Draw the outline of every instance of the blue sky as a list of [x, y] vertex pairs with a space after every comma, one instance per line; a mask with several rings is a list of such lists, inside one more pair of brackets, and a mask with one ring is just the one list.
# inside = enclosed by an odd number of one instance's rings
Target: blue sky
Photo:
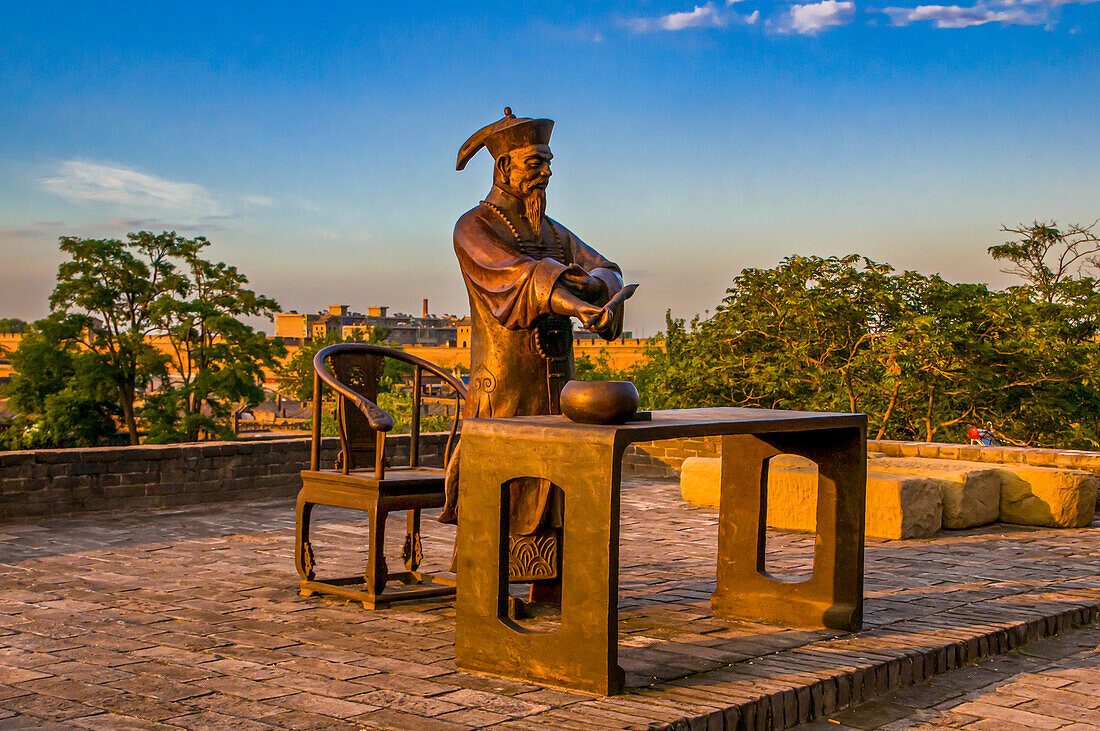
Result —
[[945, 6], [910, 1], [712, 2], [250, 3], [29, 3], [0, 0], [0, 316], [42, 317], [56, 272], [58, 235], [121, 236], [132, 230], [167, 228], [212, 239], [215, 257], [235, 264], [287, 310], [312, 311], [334, 302], [418, 312], [421, 298], [430, 297], [433, 312], [465, 314], [469, 309], [451, 246], [452, 223], [488, 191], [492, 163], [484, 152], [460, 174], [453, 169], [459, 144], [510, 105], [520, 115], [556, 119], [548, 212], [625, 269], [626, 279], [643, 285], [628, 309], [628, 327], [649, 336], [662, 326], [665, 309], [686, 317], [713, 308], [742, 267], [773, 265], [787, 254], [857, 254], [957, 280], [1007, 283], [985, 252], [1003, 224], [1042, 219], [1088, 223], [1100, 216], [1100, 2], [990, 0]]

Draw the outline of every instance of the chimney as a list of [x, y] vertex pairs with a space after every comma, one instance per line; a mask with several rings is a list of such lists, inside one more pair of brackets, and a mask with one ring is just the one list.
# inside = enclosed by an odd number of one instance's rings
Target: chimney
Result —
[[422, 317], [426, 319], [429, 315], [428, 299], [424, 297], [423, 302], [423, 313]]

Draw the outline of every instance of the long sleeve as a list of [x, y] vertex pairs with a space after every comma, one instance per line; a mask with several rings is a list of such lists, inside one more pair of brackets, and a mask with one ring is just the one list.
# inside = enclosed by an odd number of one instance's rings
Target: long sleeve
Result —
[[[608, 296], [612, 297], [624, 287], [619, 266], [604, 257], [577, 237], [570, 231], [558, 225], [565, 232], [567, 243], [572, 253], [572, 260], [593, 276], [604, 282], [608, 289]], [[606, 340], [614, 340], [622, 334], [624, 315], [624, 305], [619, 305], [615, 310], [614, 317], [608, 327], [597, 333]]]
[[484, 301], [493, 316], [505, 329], [516, 330], [530, 328], [538, 317], [551, 312], [550, 299], [554, 286], [566, 267], [553, 259], [534, 260], [503, 245], [498, 235], [474, 209], [462, 217], [457, 223], [454, 234], [454, 246], [461, 270], [470, 293]]

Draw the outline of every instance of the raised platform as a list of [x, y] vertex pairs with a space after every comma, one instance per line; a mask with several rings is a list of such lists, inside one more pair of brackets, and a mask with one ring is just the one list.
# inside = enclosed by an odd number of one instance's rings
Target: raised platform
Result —
[[[453, 666], [453, 602], [404, 606], [373, 612], [332, 600], [298, 597], [292, 558], [293, 505], [287, 500], [115, 517], [58, 518], [0, 528], [0, 727], [46, 719], [70, 727], [90, 727], [387, 728], [449, 729], [492, 726], [531, 729], [784, 727], [812, 718], [1097, 618], [1100, 601], [1100, 525], [1063, 530], [995, 525], [906, 542], [867, 541], [865, 630], [856, 634], [796, 630], [714, 619], [707, 604], [714, 587], [715, 511], [683, 505], [676, 482], [625, 482], [622, 495], [621, 663], [628, 669], [628, 693], [607, 699], [463, 673]], [[365, 524], [353, 513], [317, 510], [315, 550], [352, 572], [362, 569], [362, 555], [341, 547], [365, 540]], [[813, 540], [803, 533], [769, 531], [769, 570], [796, 577], [808, 569]], [[445, 571], [455, 529], [425, 519], [425, 570]], [[402, 537], [394, 525], [392, 549]]]

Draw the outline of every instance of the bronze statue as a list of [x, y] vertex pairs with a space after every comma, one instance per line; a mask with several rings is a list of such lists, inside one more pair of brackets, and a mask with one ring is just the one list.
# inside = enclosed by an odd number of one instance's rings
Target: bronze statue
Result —
[[[508, 107], [502, 119], [479, 130], [460, 148], [456, 168], [460, 170], [484, 146], [495, 160], [493, 186], [486, 198], [457, 221], [453, 242], [469, 296], [472, 325], [470, 385], [463, 417], [499, 417], [558, 414], [560, 389], [574, 376], [572, 318], [609, 341], [621, 335], [625, 296], [615, 297], [624, 289], [619, 267], [585, 244], [568, 229], [545, 215], [546, 193], [552, 157], [549, 142], [554, 123], [548, 119], [516, 118]], [[511, 572], [514, 580], [548, 580], [551, 598], [555, 592], [557, 541], [548, 538], [561, 523], [560, 500], [547, 480], [521, 479], [510, 483]], [[457, 521], [457, 456], [452, 459], [447, 486], [447, 501], [440, 521]]]

